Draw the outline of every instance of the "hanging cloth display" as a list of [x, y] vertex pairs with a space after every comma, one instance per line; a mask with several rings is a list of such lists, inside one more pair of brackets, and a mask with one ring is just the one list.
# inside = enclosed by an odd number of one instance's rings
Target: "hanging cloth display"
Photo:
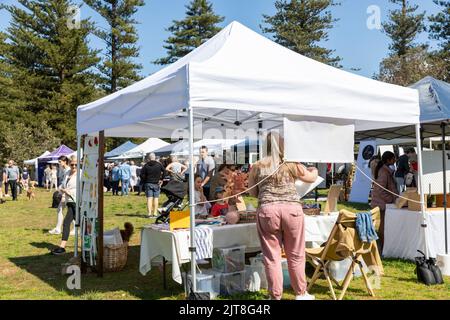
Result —
[[86, 136], [84, 144], [83, 162], [81, 178], [81, 191], [80, 214], [81, 228], [82, 250], [82, 257], [84, 262], [91, 266], [96, 266], [97, 244], [98, 209], [98, 163], [99, 141], [98, 135], [93, 136]]

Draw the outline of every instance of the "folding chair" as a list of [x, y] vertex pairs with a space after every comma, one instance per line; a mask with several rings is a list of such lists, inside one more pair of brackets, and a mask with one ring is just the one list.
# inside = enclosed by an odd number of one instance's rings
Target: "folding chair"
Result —
[[338, 185], [331, 185], [330, 189], [329, 190], [326, 203], [323, 212], [327, 214], [336, 211], [338, 199], [340, 194], [343, 187], [344, 186]]
[[[343, 290], [339, 296], [338, 300], [342, 300], [352, 279], [356, 265], [358, 265], [362, 274], [367, 289], [370, 295], [374, 297], [374, 292], [368, 279], [366, 272], [364, 271], [361, 258], [367, 254], [371, 254], [371, 256], [378, 264], [382, 273], [381, 259], [378, 252], [376, 241], [369, 243], [363, 243], [359, 238], [356, 231], [356, 218], [357, 214], [342, 209], [326, 243], [321, 248], [306, 248], [306, 254], [307, 258], [315, 267], [315, 271], [307, 289], [309, 291], [319, 277], [324, 274], [326, 280], [334, 300], [337, 300], [333, 285], [332, 281]], [[342, 261], [348, 257], [351, 257], [352, 262], [343, 281], [342, 286], [334, 279], [330, 275], [327, 268], [331, 261]], [[373, 221], [375, 230], [378, 231], [380, 223], [380, 209], [377, 207], [371, 211]], [[342, 230], [344, 230], [347, 242], [349, 239], [354, 248], [345, 246], [346, 251], [342, 249]]]

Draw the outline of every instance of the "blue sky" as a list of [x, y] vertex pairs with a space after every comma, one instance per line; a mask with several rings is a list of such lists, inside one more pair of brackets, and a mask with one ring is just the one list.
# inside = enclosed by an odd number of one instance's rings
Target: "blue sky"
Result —
[[[328, 48], [336, 50], [335, 54], [343, 58], [342, 64], [346, 70], [370, 77], [378, 71], [380, 61], [387, 55], [389, 40], [381, 30], [369, 30], [366, 25], [368, 17], [367, 8], [372, 5], [380, 6], [382, 21], [386, 21], [389, 9], [394, 7], [388, 0], [340, 0], [342, 5], [332, 9], [335, 18], [340, 19], [329, 33], [329, 41], [322, 44]], [[169, 35], [165, 30], [174, 19], [183, 19], [185, 12], [185, 6], [190, 0], [146, 0], [146, 5], [140, 9], [136, 17], [140, 24], [138, 25], [140, 56], [138, 60], [143, 66], [142, 75], [146, 76], [162, 68], [150, 62], [166, 55], [163, 47], [164, 41]], [[225, 17], [224, 26], [235, 20], [260, 33], [261, 33], [262, 14], [271, 14], [275, 13], [274, 0], [212, 0], [215, 12]], [[427, 15], [436, 13], [440, 9], [430, 0], [409, 0], [413, 3], [420, 4], [420, 11], [426, 11]], [[107, 26], [100, 17], [88, 7], [84, 5], [81, 10], [82, 18], [91, 17], [100, 26]], [[0, 30], [6, 30], [10, 16], [4, 11], [0, 11]], [[428, 39], [427, 34], [423, 34], [417, 39], [421, 42], [428, 42], [433, 48], [436, 44]], [[101, 49], [103, 45], [97, 38], [91, 38], [91, 46]], [[14, 4], [16, 0], [0, 0], [1, 3]], [[359, 71], [350, 70], [357, 67]], [[75, 3], [82, 3], [78, 0], [74, 0]]]

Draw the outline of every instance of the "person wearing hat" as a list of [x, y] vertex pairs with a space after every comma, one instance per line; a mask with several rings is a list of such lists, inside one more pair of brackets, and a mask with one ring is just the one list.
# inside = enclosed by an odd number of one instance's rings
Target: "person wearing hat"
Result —
[[215, 190], [215, 199], [220, 201], [215, 202], [211, 209], [211, 216], [215, 217], [224, 216], [227, 214], [229, 207], [228, 203], [224, 201], [224, 196], [225, 192], [224, 188], [222, 186], [218, 186]]

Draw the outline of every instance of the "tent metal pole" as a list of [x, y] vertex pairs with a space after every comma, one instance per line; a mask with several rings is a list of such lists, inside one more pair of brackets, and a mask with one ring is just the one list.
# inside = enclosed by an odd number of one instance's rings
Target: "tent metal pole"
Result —
[[448, 255], [448, 251], [447, 236], [448, 238], [447, 229], [447, 187], [446, 170], [447, 172], [446, 163], [447, 158], [446, 153], [446, 123], [442, 121], [441, 125], [442, 133], [442, 150], [443, 172], [443, 197], [444, 215], [445, 245], [445, 254]]
[[423, 176], [422, 155], [421, 132], [420, 124], [416, 124], [416, 141], [417, 145], [418, 167], [418, 186], [420, 197], [422, 217], [422, 222], [421, 227], [423, 228], [424, 242], [425, 247], [424, 252], [427, 260], [429, 256], [428, 254], [427, 223], [425, 205], [425, 201], [423, 185], [422, 186], [423, 180]]
[[195, 293], [197, 289], [196, 282], [196, 277], [195, 242], [195, 205], [194, 207], [195, 200], [194, 177], [194, 120], [193, 109], [190, 105], [188, 109], [189, 127], [189, 160], [190, 164], [189, 171], [189, 196], [190, 218], [190, 246], [189, 250], [191, 251], [191, 263], [192, 289]]
[[76, 199], [75, 232], [74, 255], [75, 259], [78, 255], [79, 228], [80, 214], [81, 191], [81, 175], [80, 171], [81, 151], [81, 136], [77, 134], [77, 165], [76, 188]]
[[98, 140], [99, 144], [98, 151], [98, 163], [97, 184], [98, 190], [97, 192], [98, 200], [97, 204], [98, 208], [98, 234], [97, 238], [98, 242], [97, 253], [97, 277], [103, 277], [104, 243], [104, 189], [103, 191], [104, 183], [104, 170], [105, 172], [104, 164], [105, 142], [105, 138], [104, 131], [100, 131]]

